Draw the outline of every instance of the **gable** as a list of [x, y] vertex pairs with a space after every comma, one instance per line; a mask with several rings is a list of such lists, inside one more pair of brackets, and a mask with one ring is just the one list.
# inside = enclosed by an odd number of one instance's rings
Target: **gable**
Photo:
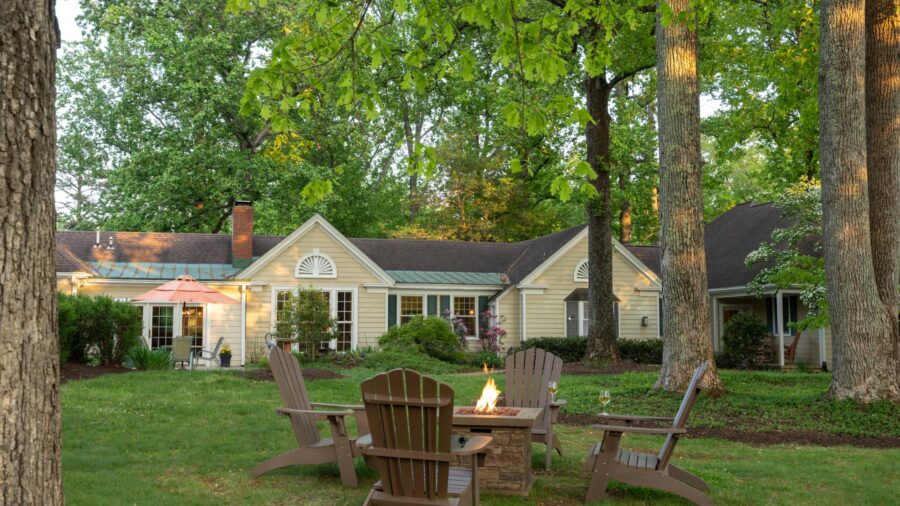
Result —
[[[530, 284], [554, 286], [561, 285], [569, 285], [585, 288], [589, 285], [587, 281], [575, 281], [575, 273], [577, 268], [588, 259], [588, 238], [586, 234], [571, 244], [555, 258], [551, 259], [551, 264], [544, 267]], [[613, 249], [613, 277], [614, 291], [641, 289], [658, 289], [659, 286], [654, 278], [648, 275], [649, 269], [642, 268], [638, 260], [623, 252], [617, 242]]]
[[361, 284], [365, 283], [378, 284], [392, 284], [391, 278], [379, 267], [320, 216], [316, 215], [237, 275], [239, 279], [287, 284], [321, 283], [325, 281], [331, 282]]

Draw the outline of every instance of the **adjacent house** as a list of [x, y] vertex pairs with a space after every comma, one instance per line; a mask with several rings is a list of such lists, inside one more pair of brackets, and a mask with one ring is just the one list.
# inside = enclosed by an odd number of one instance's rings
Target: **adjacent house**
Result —
[[[509, 333], [503, 345], [511, 347], [528, 338], [587, 335], [588, 239], [585, 225], [519, 243], [491, 243], [390, 239], [349, 239], [318, 214], [287, 236], [253, 235], [253, 205], [239, 201], [234, 207], [232, 235], [217, 234], [61, 231], [57, 233], [57, 276], [59, 289], [72, 293], [105, 294], [125, 301], [181, 274], [188, 274], [234, 299], [241, 304], [200, 306], [142, 303], [145, 341], [152, 347], [168, 345], [175, 335], [196, 335], [208, 346], [223, 336], [241, 365], [260, 349], [263, 336], [275, 328], [278, 311], [291, 292], [301, 286], [312, 286], [325, 292], [339, 330], [338, 351], [374, 345], [390, 326], [401, 325], [416, 315], [440, 315], [463, 319], [471, 340], [476, 340], [486, 323], [481, 316], [488, 309]], [[754, 311], [770, 328], [775, 343], [796, 344], [797, 360], [816, 365], [832, 361], [828, 328], [797, 333], [790, 323], [803, 318], [806, 311], [795, 290], [770, 288], [762, 298], [748, 295], [746, 286], [759, 270], [745, 267], [746, 255], [769, 237], [774, 228], [786, 225], [779, 210], [770, 204], [747, 203], [737, 206], [707, 225], [706, 244], [710, 292], [712, 303], [714, 349], [721, 350], [721, 330], [730, 317], [741, 311]], [[661, 336], [660, 259], [659, 247], [623, 245], [614, 240], [613, 275], [617, 336], [644, 340]]]
[[[312, 286], [325, 292], [338, 328], [338, 351], [374, 345], [390, 326], [403, 324], [416, 315], [444, 315], [462, 319], [472, 340], [477, 339], [485, 323], [481, 314], [490, 309], [508, 333], [504, 346], [514, 346], [525, 338], [586, 335], [589, 306], [587, 299], [588, 234], [585, 225], [519, 243], [498, 243], [348, 238], [317, 214], [286, 237], [253, 234], [253, 208], [249, 202], [237, 202], [233, 214], [232, 235], [217, 234], [59, 231], [57, 235], [57, 288], [70, 293], [105, 294], [124, 301], [185, 273], [241, 303], [232, 305], [189, 305], [142, 303], [145, 341], [152, 347], [169, 345], [176, 335], [195, 335], [208, 347], [221, 336], [234, 352], [234, 362], [245, 363], [261, 344], [263, 335], [275, 329], [279, 306], [300, 286]], [[614, 284], [618, 334], [630, 338], [659, 337], [659, 298], [658, 255], [647, 254], [652, 248], [628, 247], [614, 241]]]

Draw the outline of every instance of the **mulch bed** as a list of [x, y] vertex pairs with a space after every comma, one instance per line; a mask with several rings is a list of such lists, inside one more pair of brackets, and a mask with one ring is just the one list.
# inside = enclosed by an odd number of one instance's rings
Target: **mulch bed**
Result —
[[628, 372], [637, 372], [656, 371], [660, 367], [656, 365], [641, 364], [629, 361], [622, 361], [618, 362], [612, 362], [596, 364], [592, 364], [581, 362], [568, 362], [563, 364], [563, 374], [582, 375], [611, 374], [618, 374]]
[[61, 383], [65, 383], [69, 381], [89, 379], [109, 374], [116, 374], [132, 372], [134, 370], [122, 367], [104, 366], [91, 366], [84, 364], [69, 362], [61, 366]]
[[[887, 449], [892, 448], [900, 448], [900, 438], [892, 437], [855, 436], [830, 434], [811, 431], [751, 431], [722, 427], [689, 427], [686, 437], [691, 438], [714, 438], [745, 443], [756, 446], [785, 445], [801, 445], [832, 446], [843, 445], [867, 448]], [[598, 416], [583, 414], [564, 414], [559, 417], [562, 424], [576, 426], [587, 426], [603, 422]]]
[[[329, 370], [310, 368], [304, 368], [302, 371], [303, 378], [307, 381], [323, 379], [340, 379], [346, 376]], [[238, 374], [242, 377], [260, 381], [274, 381], [274, 377], [270, 369], [258, 369], [254, 370], [242, 371]]]

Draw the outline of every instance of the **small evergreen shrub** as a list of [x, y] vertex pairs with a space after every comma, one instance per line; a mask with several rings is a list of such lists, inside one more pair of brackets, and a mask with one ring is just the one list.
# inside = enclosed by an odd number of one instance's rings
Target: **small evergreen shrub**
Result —
[[80, 363], [95, 363], [103, 365], [121, 365], [130, 350], [141, 343], [140, 339], [142, 327], [141, 309], [126, 302], [116, 301], [107, 296], [68, 295], [60, 293], [58, 297], [58, 306], [59, 334], [61, 357], [65, 354], [67, 359]]
[[513, 353], [522, 349], [535, 348], [540, 348], [546, 351], [550, 352], [559, 357], [565, 362], [578, 362], [582, 360], [586, 354], [587, 340], [585, 337], [542, 337], [525, 340]]
[[129, 350], [127, 358], [131, 366], [139, 370], [168, 370], [174, 368], [171, 352], [166, 349], [156, 349], [152, 350], [144, 346], [135, 346]]
[[720, 356], [723, 366], [744, 369], [757, 368], [765, 362], [768, 348], [768, 331], [764, 323], [755, 315], [749, 312], [742, 312], [731, 317], [723, 329], [723, 352]]
[[505, 357], [491, 351], [480, 351], [478, 352], [469, 354], [469, 361], [474, 367], [479, 368], [486, 364], [488, 368], [501, 368], [505, 366]]
[[383, 350], [410, 351], [418, 350], [431, 357], [445, 362], [457, 364], [463, 363], [465, 359], [460, 341], [447, 321], [438, 317], [428, 317], [416, 316], [404, 325], [392, 327], [387, 333], [379, 338], [378, 343]]
[[398, 368], [412, 369], [425, 374], [444, 374], [460, 372], [463, 367], [440, 360], [426, 354], [414, 348], [409, 350], [402, 350], [395, 348], [391, 348], [368, 354], [362, 361], [362, 366], [380, 371], [387, 371]]
[[655, 338], [651, 339], [617, 339], [620, 356], [623, 360], [644, 364], [661, 364], [663, 353], [663, 340]]

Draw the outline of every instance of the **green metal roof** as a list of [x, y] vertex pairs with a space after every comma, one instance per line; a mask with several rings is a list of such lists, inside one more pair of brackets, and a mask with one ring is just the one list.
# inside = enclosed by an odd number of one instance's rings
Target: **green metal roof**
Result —
[[422, 271], [396, 270], [388, 270], [387, 273], [390, 276], [398, 283], [435, 284], [457, 284], [480, 285], [501, 285], [505, 283], [501, 279], [502, 273], [466, 272]]
[[241, 270], [229, 264], [195, 264], [173, 263], [160, 263], [142, 262], [138, 263], [120, 262], [90, 262], [92, 266], [100, 277], [123, 279], [150, 279], [171, 280], [182, 274], [187, 274], [198, 280], [225, 280]]

